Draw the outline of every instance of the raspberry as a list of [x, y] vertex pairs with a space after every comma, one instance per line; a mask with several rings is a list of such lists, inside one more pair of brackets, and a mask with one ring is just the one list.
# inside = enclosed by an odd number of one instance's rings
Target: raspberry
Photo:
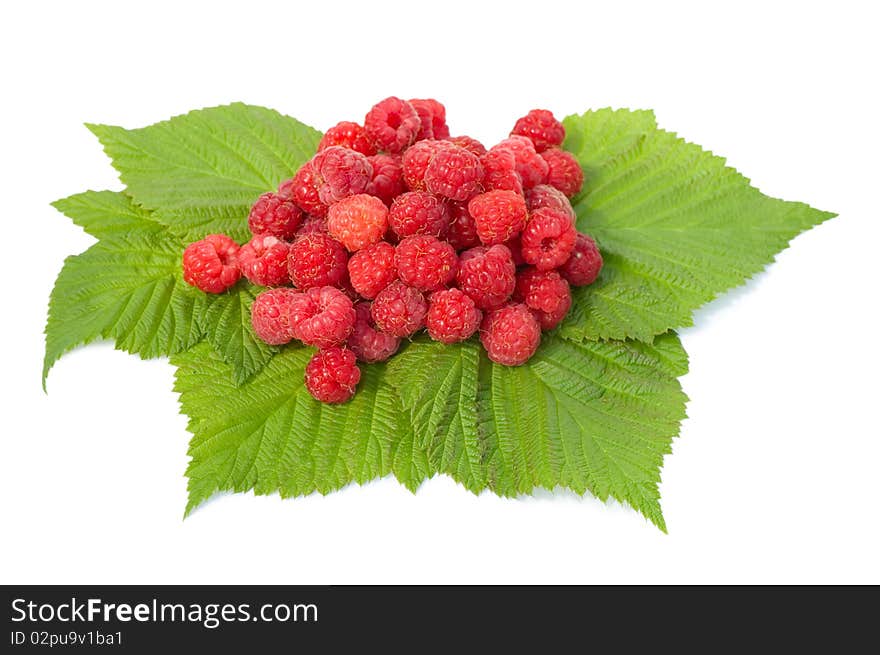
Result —
[[518, 135], [530, 139], [536, 151], [541, 152], [549, 148], [561, 145], [565, 137], [565, 127], [553, 115], [551, 111], [540, 109], [533, 109], [525, 116], [518, 119], [512, 131], [511, 136]]
[[387, 360], [398, 351], [400, 339], [380, 331], [376, 327], [371, 314], [371, 302], [360, 302], [355, 305], [356, 317], [355, 325], [352, 333], [347, 340], [347, 345], [355, 354], [359, 360], [369, 363], [373, 363]]
[[480, 243], [476, 230], [476, 223], [468, 211], [466, 203], [449, 202], [447, 206], [449, 218], [449, 225], [445, 235], [446, 240], [457, 250], [461, 250], [473, 247], [479, 245]]
[[458, 260], [454, 248], [448, 243], [429, 235], [417, 235], [403, 239], [395, 249], [395, 263], [400, 279], [406, 284], [422, 291], [429, 291], [441, 288], [447, 284], [455, 277], [458, 267]]
[[354, 394], [361, 375], [360, 370], [357, 365], [355, 354], [350, 350], [340, 347], [330, 347], [317, 351], [306, 365], [304, 378], [306, 387], [309, 392], [316, 400], [326, 403], [343, 403], [351, 399]]
[[460, 258], [457, 279], [459, 288], [471, 298], [479, 309], [491, 309], [499, 306], [509, 299], [514, 290], [516, 270], [510, 252], [506, 246], [496, 245], [491, 247], [477, 247], [463, 252]]
[[353, 150], [339, 146], [330, 146], [316, 154], [312, 160], [312, 168], [316, 176], [321, 180], [318, 186], [318, 197], [322, 203], [329, 206], [347, 197], [363, 193], [372, 179], [373, 175], [372, 166], [366, 156]]
[[278, 187], [277, 194], [279, 196], [285, 200], [293, 200], [295, 203], [295, 198], [294, 187], [296, 178], [291, 178], [281, 182]]
[[424, 180], [427, 190], [437, 195], [456, 201], [465, 201], [479, 192], [483, 176], [483, 168], [479, 158], [468, 150], [448, 143], [446, 146], [437, 150], [425, 170]]
[[446, 124], [446, 112], [445, 108], [441, 103], [434, 99], [410, 99], [409, 102], [417, 112], [421, 122], [421, 126], [417, 136], [417, 140], [428, 139], [446, 139], [449, 135], [449, 130]]
[[329, 233], [338, 240], [350, 251], [355, 251], [381, 240], [387, 228], [388, 209], [380, 199], [366, 194], [357, 194], [344, 199], [331, 206], [328, 215], [327, 225]]
[[585, 286], [593, 283], [598, 276], [603, 264], [602, 257], [594, 240], [585, 234], [578, 233], [573, 251], [570, 257], [560, 268], [561, 275], [573, 286]]
[[520, 177], [524, 190], [536, 185], [545, 183], [548, 175], [548, 164], [536, 151], [534, 145], [528, 138], [520, 136], [512, 136], [500, 142], [490, 150], [507, 150], [513, 153], [516, 163], [516, 170]]
[[379, 154], [368, 157], [373, 169], [373, 177], [366, 189], [366, 193], [380, 198], [386, 205], [390, 205], [394, 198], [406, 189], [403, 178], [402, 159], [400, 155], [391, 155]]
[[367, 136], [378, 149], [394, 154], [402, 152], [415, 141], [421, 126], [421, 119], [412, 104], [392, 96], [381, 101], [372, 107], [365, 118], [364, 127]]
[[391, 205], [388, 218], [390, 228], [400, 237], [406, 237], [418, 234], [428, 234], [439, 237], [446, 231], [449, 223], [449, 218], [445, 205], [436, 197], [426, 192], [405, 192], [394, 199]]
[[562, 265], [568, 260], [574, 248], [576, 237], [576, 230], [569, 216], [562, 212], [548, 208], [542, 208], [533, 212], [521, 234], [522, 256], [527, 263], [535, 265], [538, 270], [546, 271]]
[[569, 152], [556, 148], [552, 148], [540, 153], [542, 157], [548, 165], [548, 173], [547, 180], [548, 184], [558, 189], [569, 198], [575, 196], [582, 188], [584, 181], [584, 174], [577, 159]]
[[252, 283], [264, 286], [279, 286], [289, 282], [287, 261], [290, 245], [271, 235], [259, 235], [253, 237], [249, 242], [241, 247], [238, 254], [239, 266], [243, 275]]
[[530, 359], [540, 343], [541, 333], [539, 324], [526, 305], [517, 303], [505, 305], [486, 314], [480, 327], [480, 337], [490, 359], [494, 362], [509, 366], [521, 365]]
[[296, 239], [303, 236], [316, 233], [320, 233], [327, 234], [326, 218], [306, 215], [302, 223], [295, 236]]
[[528, 216], [525, 201], [523, 196], [513, 191], [503, 190], [493, 190], [476, 196], [469, 201], [468, 210], [475, 222], [478, 235], [482, 243], [489, 245], [500, 244], [514, 236], [525, 227]]
[[294, 337], [306, 344], [322, 348], [341, 344], [347, 339], [353, 328], [355, 321], [355, 313], [352, 301], [340, 290], [334, 287], [325, 286], [312, 288], [296, 295], [290, 299], [290, 321]]
[[332, 286], [339, 286], [346, 276], [348, 256], [344, 246], [325, 233], [316, 232], [298, 238], [290, 247], [287, 263], [289, 276], [294, 285], [300, 289], [305, 290], [315, 287]]
[[354, 253], [348, 261], [348, 271], [351, 283], [355, 291], [365, 298], [371, 299], [398, 277], [394, 261], [395, 255], [395, 247], [389, 243], [380, 241]]
[[302, 220], [303, 212], [292, 200], [276, 193], [264, 193], [258, 199], [251, 209], [248, 219], [248, 227], [253, 235], [269, 235], [284, 239], [291, 239], [295, 234]]
[[239, 246], [228, 236], [220, 234], [211, 234], [200, 240], [188, 245], [183, 254], [183, 278], [189, 284], [207, 293], [221, 293], [236, 283], [241, 275], [238, 263]]
[[371, 306], [371, 314], [377, 326], [384, 332], [396, 337], [408, 337], [423, 327], [427, 306], [424, 296], [420, 291], [398, 280], [393, 282], [377, 295]]
[[532, 266], [518, 273], [514, 298], [518, 302], [523, 302], [532, 310], [542, 329], [547, 330], [555, 328], [568, 312], [572, 303], [570, 288], [568, 283], [556, 270], [540, 271]]
[[475, 305], [472, 299], [459, 289], [454, 288], [435, 292], [430, 296], [428, 310], [426, 316], [426, 327], [431, 338], [437, 341], [448, 344], [462, 341], [470, 337], [479, 327], [482, 317], [482, 313]]
[[538, 185], [528, 190], [525, 194], [526, 201], [529, 212], [545, 207], [566, 213], [571, 219], [573, 223], [576, 221], [576, 214], [568, 198], [558, 189], [552, 186], [546, 184], [544, 185]]
[[408, 189], [415, 191], [426, 191], [425, 174], [427, 169], [435, 154], [442, 149], [449, 147], [449, 143], [433, 140], [425, 140], [418, 142], [404, 152], [402, 158], [403, 177]]
[[493, 149], [482, 156], [481, 160], [484, 170], [482, 185], [486, 191], [495, 190], [509, 190], [519, 193], [523, 192], [522, 180], [516, 170], [516, 159], [513, 152], [504, 149], [498, 150]]
[[294, 332], [290, 320], [290, 313], [293, 297], [301, 293], [286, 286], [260, 292], [251, 305], [251, 320], [254, 331], [259, 338], [266, 343], [272, 345], [286, 344], [294, 338]]
[[487, 150], [483, 144], [470, 136], [462, 135], [446, 139], [448, 142], [463, 148], [471, 152], [477, 156], [481, 157], [486, 154]]
[[319, 152], [332, 146], [342, 146], [353, 150], [368, 156], [375, 155], [376, 151], [375, 147], [367, 137], [363, 127], [357, 123], [348, 121], [342, 121], [327, 130], [318, 145], [317, 150]]
[[[314, 216], [323, 217], [327, 214], [328, 206], [319, 199], [319, 188], [323, 181], [313, 168], [310, 160], [302, 165], [292, 180], [290, 184], [296, 204], [307, 213]], [[284, 190], [287, 191], [287, 185]]]

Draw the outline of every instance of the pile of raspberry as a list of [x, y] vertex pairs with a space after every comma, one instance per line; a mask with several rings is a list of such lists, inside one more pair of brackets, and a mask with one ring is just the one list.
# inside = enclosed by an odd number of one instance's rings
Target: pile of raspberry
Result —
[[183, 255], [184, 280], [208, 293], [222, 293], [241, 277], [266, 288], [254, 300], [250, 313], [255, 334], [268, 344], [281, 345], [296, 339], [318, 349], [305, 368], [305, 385], [317, 400], [335, 404], [351, 399], [361, 376], [357, 363], [383, 362], [396, 353], [402, 340], [425, 328], [432, 339], [450, 345], [477, 334], [492, 361], [511, 366], [523, 364], [536, 352], [543, 331], [555, 328], [572, 306], [570, 287], [592, 284], [603, 264], [594, 240], [577, 231], [570, 199], [581, 190], [584, 175], [575, 157], [560, 148], [566, 134], [563, 125], [547, 110], [535, 109], [517, 121], [509, 137], [487, 150], [479, 141], [467, 136], [450, 137], [443, 105], [432, 99], [403, 100], [392, 96], [373, 106], [361, 124], [343, 121], [326, 131], [315, 155], [275, 192], [262, 194], [250, 210], [248, 225], [254, 238], [241, 247], [225, 235], [214, 234], [188, 246]]

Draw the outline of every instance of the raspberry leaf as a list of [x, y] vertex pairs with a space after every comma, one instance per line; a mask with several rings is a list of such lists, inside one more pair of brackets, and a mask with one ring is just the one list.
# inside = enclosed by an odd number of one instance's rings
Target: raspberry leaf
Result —
[[564, 122], [567, 132], [565, 147], [577, 156], [586, 174], [585, 188], [573, 203], [578, 216], [578, 228], [596, 238], [606, 265], [595, 284], [575, 290], [573, 310], [560, 331], [572, 339], [614, 339], [633, 338], [646, 341], [670, 329], [691, 325], [693, 311], [726, 290], [737, 286], [764, 268], [797, 234], [835, 216], [796, 202], [788, 202], [764, 196], [721, 158], [654, 126], [651, 113], [604, 109], [566, 118]]
[[250, 307], [258, 291], [253, 286], [242, 281], [227, 293], [212, 296], [208, 298], [206, 310], [199, 318], [200, 326], [217, 353], [231, 366], [231, 374], [235, 384], [242, 384], [267, 364], [277, 350], [257, 338], [253, 331], [250, 316]]
[[193, 111], [143, 128], [128, 130], [120, 127], [104, 125], [88, 125], [89, 129], [98, 137], [130, 194], [138, 204], [154, 211], [154, 216], [186, 241], [196, 240], [210, 233], [224, 233], [239, 241], [248, 240], [246, 219], [250, 207], [261, 193], [275, 190], [280, 182], [293, 176], [299, 166], [313, 155], [321, 136], [319, 132], [294, 119], [269, 109], [238, 103], [228, 105]]
[[414, 429], [416, 446], [424, 450], [431, 469], [447, 473], [476, 494], [487, 488], [505, 497], [529, 493], [538, 487], [550, 489], [563, 485], [581, 495], [589, 491], [602, 500], [611, 497], [629, 504], [665, 531], [659, 500], [660, 467], [683, 418], [686, 398], [676, 378], [687, 370], [686, 356], [675, 334], [657, 336], [654, 344], [631, 342], [573, 342], [548, 334], [535, 356], [525, 366], [509, 367], [493, 364], [477, 343], [469, 341], [453, 347], [419, 338], [388, 364], [388, 380], [397, 389]]
[[178, 367], [175, 385], [183, 412], [189, 417], [188, 429], [193, 435], [189, 449], [189, 497], [186, 514], [218, 491], [253, 491], [258, 494], [280, 493], [282, 497], [306, 495], [316, 491], [325, 494], [354, 482], [361, 484], [394, 471], [417, 487], [426, 465], [413, 452], [412, 434], [391, 388], [383, 382], [384, 364], [365, 366], [356, 396], [344, 405], [326, 405], [312, 399], [303, 385], [304, 367], [314, 350], [302, 347], [286, 347], [246, 384], [237, 387], [233, 382], [231, 367], [205, 343], [172, 357], [172, 363]]
[[152, 221], [123, 194], [111, 192], [89, 192], [56, 202], [56, 206], [89, 231], [105, 238], [81, 254], [67, 258], [51, 293], [46, 331], [46, 347], [43, 370], [44, 388], [48, 372], [61, 355], [75, 347], [99, 339], [114, 339], [119, 349], [148, 358], [175, 353], [189, 348], [203, 338], [196, 318], [206, 307], [206, 295], [190, 287], [182, 280], [180, 261], [183, 244], [162, 226]]

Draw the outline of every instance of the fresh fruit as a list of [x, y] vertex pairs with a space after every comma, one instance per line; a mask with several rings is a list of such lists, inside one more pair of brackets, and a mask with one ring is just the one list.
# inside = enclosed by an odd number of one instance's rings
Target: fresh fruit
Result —
[[221, 293], [236, 283], [242, 275], [238, 263], [239, 246], [230, 237], [220, 234], [212, 234], [187, 246], [183, 254], [183, 277], [187, 283], [207, 293]]
[[356, 362], [356, 355], [350, 350], [339, 346], [324, 348], [315, 353], [306, 366], [304, 378], [306, 388], [315, 399], [325, 403], [342, 403], [351, 399], [355, 393], [361, 374]]

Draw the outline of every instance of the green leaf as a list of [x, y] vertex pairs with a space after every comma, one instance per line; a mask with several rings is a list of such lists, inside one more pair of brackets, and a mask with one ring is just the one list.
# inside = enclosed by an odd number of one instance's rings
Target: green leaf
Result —
[[266, 344], [254, 334], [250, 318], [250, 307], [259, 290], [243, 281], [226, 293], [211, 296], [207, 300], [207, 308], [199, 320], [201, 327], [215, 350], [230, 367], [235, 384], [242, 384], [263, 368], [278, 350]]
[[563, 336], [576, 339], [613, 339], [634, 338], [646, 341], [670, 329], [691, 325], [693, 311], [725, 290], [737, 286], [764, 268], [795, 235], [834, 216], [800, 203], [784, 201], [764, 196], [736, 171], [726, 166], [723, 159], [654, 126], [652, 115], [645, 112], [603, 109], [564, 119], [568, 136], [564, 146], [577, 156], [587, 176], [584, 190], [574, 201], [580, 229], [596, 238], [606, 263], [595, 285], [575, 290], [573, 308], [562, 329]]
[[175, 388], [180, 395], [181, 409], [190, 418], [188, 428], [193, 435], [190, 445], [188, 513], [217, 491], [255, 491], [258, 495], [279, 492], [282, 497], [305, 495], [315, 491], [324, 494], [353, 482], [361, 484], [396, 470], [418, 471], [420, 465], [411, 454], [412, 435], [393, 391], [383, 383], [384, 365], [365, 366], [356, 397], [344, 405], [326, 405], [312, 399], [303, 383], [304, 368], [313, 349], [288, 347], [270, 361], [266, 367], [243, 386], [234, 386], [231, 368], [206, 344], [202, 344], [171, 358], [177, 368]]
[[53, 202], [52, 206], [59, 210], [88, 233], [99, 239], [112, 239], [120, 237], [130, 237], [133, 233], [157, 235], [167, 231], [165, 227], [155, 221], [148, 211], [134, 204], [129, 196], [122, 193], [110, 191], [87, 191]]
[[686, 357], [675, 334], [666, 334], [656, 338], [656, 345], [628, 342], [573, 342], [548, 334], [535, 356], [525, 365], [513, 368], [492, 364], [478, 344], [468, 341], [454, 348], [419, 338], [389, 363], [389, 380], [397, 389], [414, 429], [416, 444], [426, 452], [430, 468], [447, 473], [475, 493], [487, 488], [505, 497], [528, 493], [537, 487], [552, 489], [561, 485], [581, 494], [589, 491], [602, 500], [612, 497], [633, 506], [665, 532], [659, 497], [660, 467], [683, 418], [686, 398], [676, 378], [686, 367]]
[[196, 240], [210, 233], [223, 232], [238, 240], [248, 239], [246, 219], [250, 207], [261, 193], [275, 190], [280, 182], [291, 177], [300, 165], [314, 155], [321, 133], [296, 120], [269, 109], [238, 103], [194, 111], [144, 128], [129, 130], [120, 127], [101, 125], [88, 126], [99, 139], [127, 187], [127, 192], [186, 241]]
[[43, 385], [53, 364], [63, 354], [76, 346], [103, 338], [115, 340], [117, 348], [148, 358], [175, 353], [193, 346], [203, 337], [196, 320], [206, 303], [205, 294], [191, 288], [182, 280], [180, 263], [183, 245], [161, 226], [151, 221], [122, 194], [105, 192], [100, 194], [83, 194], [59, 201], [56, 205], [86, 229], [105, 238], [81, 254], [67, 258], [51, 293], [46, 331], [46, 347], [43, 371]]

